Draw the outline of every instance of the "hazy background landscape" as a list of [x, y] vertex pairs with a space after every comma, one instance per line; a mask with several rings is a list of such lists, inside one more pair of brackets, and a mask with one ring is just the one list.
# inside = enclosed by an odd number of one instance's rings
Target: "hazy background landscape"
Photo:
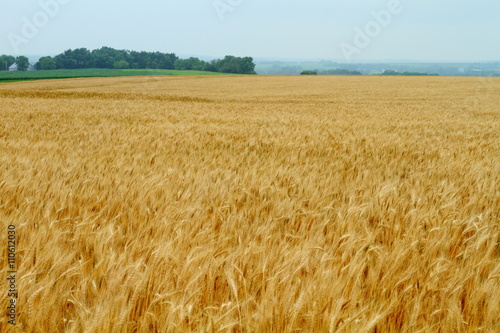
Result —
[[200, 0], [187, 2], [169, 1], [148, 1], [140, 4], [135, 1], [118, 1], [31, 0], [8, 3], [8, 9], [0, 14], [0, 30], [6, 32], [0, 40], [0, 54], [27, 55], [34, 64], [41, 56], [56, 55], [68, 49], [84, 48], [95, 49], [104, 46], [125, 50], [172, 52], [183, 58], [194, 57], [209, 61], [228, 54], [236, 56], [252, 56], [255, 60], [257, 74], [298, 74], [303, 70], [323, 70], [339, 68], [359, 71], [363, 74], [378, 74], [386, 70], [427, 72], [442, 75], [479, 76], [498, 76], [500, 72], [500, 45], [498, 41], [500, 2], [488, 0], [474, 2], [390, 0], [332, 1], [322, 0], [311, 2], [295, 0], [290, 1]]

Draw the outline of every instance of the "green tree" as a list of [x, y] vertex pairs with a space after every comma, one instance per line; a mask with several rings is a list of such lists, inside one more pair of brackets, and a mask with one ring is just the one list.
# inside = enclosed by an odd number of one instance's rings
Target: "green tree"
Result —
[[232, 56], [227, 54], [222, 60], [216, 60], [213, 64], [219, 72], [227, 73], [248, 74], [255, 74], [254, 67], [255, 69], [255, 65], [253, 62], [253, 58], [249, 57], [244, 57], [244, 58]]
[[334, 69], [330, 70], [326, 70], [319, 73], [321, 75], [362, 75], [362, 73], [358, 71], [343, 69]]
[[185, 59], [177, 59], [174, 64], [174, 68], [177, 70], [187, 70], [191, 69], [189, 66], [189, 62]]
[[94, 67], [94, 61], [91, 52], [85, 48], [78, 48], [80, 49], [71, 50], [71, 49], [67, 50], [63, 53], [56, 56], [55, 59], [58, 68], [63, 69], [70, 69], [89, 68]]
[[76, 68], [90, 68], [94, 67], [94, 62], [91, 53], [88, 49], [84, 48], [74, 49], [71, 55], [71, 56], [74, 60], [76, 64]]
[[56, 64], [58, 69], [74, 69], [78, 68], [77, 63], [73, 56], [73, 52], [71, 49], [67, 50], [63, 53], [56, 56], [55, 57]]
[[384, 75], [401, 75], [401, 74], [394, 70], [386, 70], [381, 74]]
[[0, 71], [3, 70], [8, 70], [8, 67], [14, 63], [16, 62], [16, 61], [15, 57], [7, 55], [3, 55], [1, 56], [0, 57]]
[[[113, 68], [114, 64], [121, 60], [127, 60], [127, 51], [121, 51], [108, 47], [102, 47], [102, 48], [94, 50], [91, 53], [92, 59], [96, 68]], [[130, 65], [130, 61], [129, 62]]]
[[218, 62], [218, 66], [217, 66], [220, 72], [227, 73], [239, 73], [239, 66], [236, 56], [226, 55], [223, 59]]
[[38, 70], [52, 70], [57, 68], [57, 65], [55, 59], [49, 56], [45, 57], [43, 57], [39, 59], [39, 61], [35, 64], [35, 68]]
[[203, 71], [216, 72], [218, 72], [218, 70], [216, 66], [216, 62], [217, 61], [213, 60], [210, 62], [205, 62], [204, 66], [203, 67]]
[[129, 67], [129, 62], [128, 62], [124, 60], [120, 60], [116, 62], [115, 62], [113, 66], [116, 69], [128, 69]]
[[239, 58], [240, 64], [240, 69], [242, 74], [256, 74], [255, 69], [255, 64], [252, 57], [242, 57], [244, 58]]
[[178, 58], [175, 53], [166, 53], [165, 55], [164, 53], [163, 67], [161, 68], [166, 69], [174, 69], [174, 64], [175, 62]]
[[199, 71], [203, 70], [204, 64], [205, 62], [195, 57], [190, 57], [190, 58], [185, 61], [187, 61], [189, 65], [189, 69], [193, 70], [197, 70]]
[[23, 56], [18, 56], [16, 59], [17, 67], [18, 71], [27, 71], [27, 70], [29, 66], [29, 60], [27, 57]]
[[299, 74], [302, 75], [318, 75], [318, 72], [315, 70], [306, 70], [304, 71], [303, 71]]

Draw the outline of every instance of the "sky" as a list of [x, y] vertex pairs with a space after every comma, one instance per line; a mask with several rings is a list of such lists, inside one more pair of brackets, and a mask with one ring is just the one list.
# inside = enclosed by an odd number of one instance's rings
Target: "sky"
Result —
[[226, 55], [251, 56], [257, 59], [321, 59], [351, 62], [362, 61], [439, 61], [448, 62], [500, 60], [500, 0], [231, 0], [22, 0], [0, 0], [3, 8], [0, 15], [0, 54], [23, 55], [57, 55], [65, 50], [83, 47], [93, 49], [107, 46], [120, 49], [169, 52], [182, 56], [192, 56], [220, 58]]

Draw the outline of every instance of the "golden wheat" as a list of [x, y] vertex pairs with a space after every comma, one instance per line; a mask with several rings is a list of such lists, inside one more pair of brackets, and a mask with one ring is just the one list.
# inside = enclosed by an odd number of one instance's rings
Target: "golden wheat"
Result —
[[[477, 332], [500, 332], [500, 80], [471, 78], [337, 77], [161, 77], [81, 79], [0, 84], [0, 220], [4, 227], [0, 240], [5, 252], [0, 261], [7, 274], [7, 225], [17, 226], [18, 291], [17, 326], [11, 326], [5, 314], [0, 320], [1, 332]], [[7, 307], [7, 283], [4, 279], [2, 306]]]

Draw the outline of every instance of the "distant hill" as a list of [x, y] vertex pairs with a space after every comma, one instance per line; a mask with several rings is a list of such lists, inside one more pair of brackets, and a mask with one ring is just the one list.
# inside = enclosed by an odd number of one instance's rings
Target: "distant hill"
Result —
[[402, 63], [398, 62], [390, 63], [344, 63], [327, 60], [305, 61], [290, 61], [256, 60], [256, 65], [255, 70], [258, 74], [277, 75], [297, 75], [306, 70], [315, 70], [319, 73], [329, 71], [342, 71], [340, 70], [359, 72], [364, 75], [378, 75], [388, 71], [392, 71], [400, 73], [423, 73], [436, 74], [442, 76], [500, 76], [500, 61], [496, 62], [474, 63], [424, 63], [420, 62], [410, 63]]

